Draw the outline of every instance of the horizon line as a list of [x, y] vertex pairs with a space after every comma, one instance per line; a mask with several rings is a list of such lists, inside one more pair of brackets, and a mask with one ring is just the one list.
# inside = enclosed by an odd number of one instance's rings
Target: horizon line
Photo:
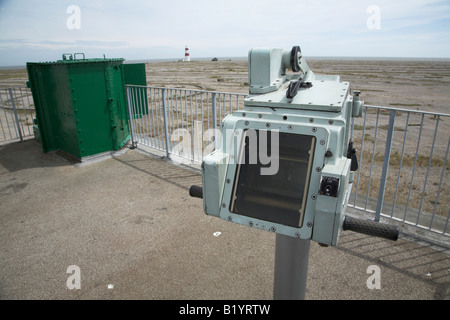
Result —
[[[411, 57], [404, 56], [403, 57], [397, 56], [329, 56], [314, 55], [310, 56], [304, 56], [306, 60], [323, 59], [332, 59], [330, 60], [338, 59], [336, 60], [343, 59], [345, 60], [350, 59], [355, 59], [362, 60], [360, 59], [379, 60], [408, 60], [412, 61], [429, 60], [431, 61], [436, 60], [446, 60], [450, 61], [450, 57], [432, 57], [410, 56]], [[171, 62], [169, 61], [178, 62], [185, 62], [182, 57], [171, 57], [169, 58], [147, 58], [125, 59], [124, 63], [140, 61], [145, 62]], [[215, 58], [219, 59], [236, 60], [246, 60], [249, 58], [246, 56], [211, 56], [209, 57], [203, 57], [191, 58], [190, 62], [202, 61]], [[0, 65], [0, 69], [26, 68], [26, 64], [18, 64]], [[40, 61], [43, 62], [48, 62], [46, 61]]]

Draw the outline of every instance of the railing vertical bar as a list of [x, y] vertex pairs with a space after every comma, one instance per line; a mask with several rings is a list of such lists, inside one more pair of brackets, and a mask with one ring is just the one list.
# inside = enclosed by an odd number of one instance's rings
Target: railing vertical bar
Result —
[[149, 132], [148, 120], [149, 114], [149, 110], [145, 110], [146, 105], [148, 108], [148, 102], [147, 89], [143, 88], [135, 87], [136, 95], [136, 108], [135, 113], [137, 114], [136, 123], [139, 124], [140, 131], [142, 131], [140, 135], [145, 144], [151, 145], [150, 138], [151, 140], [151, 135]]
[[161, 145], [161, 149], [164, 151], [168, 151], [166, 149], [166, 145], [164, 136], [165, 128], [164, 108], [164, 104], [163, 93], [165, 89], [164, 90], [163, 88], [159, 90], [159, 106], [158, 110], [159, 114], [158, 118], [159, 122], [160, 128], [159, 134], [160, 138], [159, 140]]
[[404, 136], [403, 141], [402, 150], [399, 167], [397, 179], [396, 186], [393, 203], [392, 207], [391, 218], [393, 217], [398, 193], [398, 189], [400, 180], [402, 167], [404, 158], [405, 148], [407, 135], [409, 122], [410, 112], [408, 112], [407, 115], [404, 132]]
[[160, 89], [154, 88], [151, 95], [153, 103], [152, 104], [152, 114], [151, 121], [153, 129], [154, 133], [153, 131], [152, 137], [154, 148], [160, 150], [159, 137], [159, 132], [158, 127], [159, 129], [158, 120], [158, 114], [157, 112], [158, 108], [157, 91]]
[[141, 123], [143, 133], [145, 137], [145, 141], [148, 141], [148, 145], [154, 147], [154, 140], [153, 135], [154, 137], [152, 130], [153, 126], [149, 125], [152, 118], [152, 112], [151, 107], [152, 99], [151, 95], [152, 91], [151, 89], [147, 91], [147, 88], [142, 92], [143, 98], [142, 116], [139, 120], [139, 123]]
[[[198, 149], [197, 156], [198, 159], [200, 162], [203, 156], [203, 143], [202, 139], [203, 135], [203, 122], [201, 117], [199, 121], [199, 116], [198, 112], [199, 110], [198, 95], [201, 93], [197, 93], [195, 96], [195, 100], [196, 106], [195, 105], [196, 113], [196, 120], [198, 125], [201, 127], [196, 130], [198, 131], [197, 134]], [[200, 102], [201, 102], [201, 95], [200, 97]], [[201, 107], [201, 103], [200, 103], [200, 107]]]
[[205, 131], [204, 110], [203, 105], [204, 101], [204, 97], [202, 92], [201, 94], [201, 100], [200, 98], [201, 106], [201, 118], [202, 128], [201, 143], [202, 147], [201, 159], [203, 159], [205, 147], [204, 141]]
[[[437, 206], [439, 198], [443, 180], [445, 173], [446, 165], [448, 157], [449, 150], [450, 144], [450, 137], [448, 140], [445, 158], [444, 161], [441, 173], [440, 178], [439, 184], [435, 201], [433, 211], [431, 220], [430, 227], [431, 228], [434, 222], [434, 218], [436, 213]], [[446, 228], [445, 226], [444, 233], [445, 233]]]
[[[21, 102], [22, 102], [22, 109], [25, 116], [25, 121], [21, 121], [22, 123], [22, 127], [24, 134], [28, 136], [31, 135], [30, 129], [30, 125], [28, 125], [28, 118], [27, 109], [25, 106], [24, 93], [23, 95], [22, 88], [18, 88]], [[25, 134], [25, 131], [29, 132], [27, 133], [29, 134]], [[24, 129], [26, 128], [27, 130]], [[22, 118], [21, 120], [23, 120]]]
[[[8, 117], [8, 113], [6, 111], [7, 107], [6, 106], [6, 99], [4, 104], [5, 108], [4, 109], [5, 119], [7, 124], [9, 135], [10, 135], [10, 139], [16, 139], [18, 136], [17, 128], [13, 125], [13, 128], [14, 136], [13, 133], [11, 132], [10, 119], [8, 118], [12, 118], [11, 113]], [[5, 89], [4, 91], [6, 96], [10, 94], [9, 93], [8, 89]], [[14, 119], [13, 118], [11, 122], [14, 123]]]
[[365, 207], [363, 208], [367, 209], [367, 206], [368, 200], [370, 196], [370, 188], [372, 175], [373, 169], [374, 160], [376, 149], [377, 139], [378, 127], [379, 119], [380, 109], [377, 110], [377, 115], [375, 127], [374, 140], [372, 154], [368, 183], [366, 196]]
[[183, 92], [185, 93], [184, 91], [180, 91], [180, 106], [181, 112], [182, 126], [183, 132], [185, 128], [185, 122], [187, 127], [188, 123], [188, 122], [184, 112], [183, 109], [184, 103], [182, 102], [186, 100], [183, 97]]
[[135, 120], [133, 116], [134, 112], [134, 108], [133, 95], [134, 87], [130, 85], [127, 85], [126, 88], [126, 92], [127, 98], [128, 108], [131, 114], [132, 115], [129, 115], [130, 126], [130, 130], [134, 131], [132, 135], [135, 135], [135, 140], [137, 139], [136, 134], [137, 136], [137, 130], [135, 124]]
[[138, 124], [142, 131], [141, 135], [141, 139], [143, 140], [145, 144], [150, 145], [152, 145], [150, 141], [151, 137], [149, 133], [149, 130], [147, 114], [145, 114], [144, 109], [146, 105], [146, 101], [147, 97], [146, 90], [141, 89], [140, 87], [136, 87], [135, 89], [136, 109], [135, 111], [137, 115], [141, 115], [139, 116], [141, 117], [136, 119]]
[[175, 111], [176, 109], [176, 100], [177, 90], [175, 89], [171, 89], [170, 100], [171, 120], [170, 132], [169, 133], [170, 137], [169, 141], [171, 146], [171, 150], [173, 150], [174, 146], [174, 141], [172, 141], [172, 135], [174, 131], [178, 129], [178, 126], [177, 115]]
[[443, 234], [445, 234], [447, 231], [448, 226], [450, 218], [450, 210], [448, 210], [447, 215], [447, 217], [444, 229], [442, 233]]
[[[184, 104], [186, 123], [186, 130], [183, 130], [183, 157], [186, 157], [186, 153], [190, 158], [191, 156], [191, 148], [190, 144], [189, 146], [186, 145], [186, 141], [192, 144], [192, 142], [190, 141], [185, 140], [185, 132], [190, 132], [189, 128], [190, 122], [190, 117], [188, 111], [188, 101], [187, 90], [183, 90], [184, 98]], [[189, 149], [189, 151], [186, 150]]]
[[[23, 125], [19, 111], [20, 111], [18, 104], [16, 104], [17, 99], [16, 88], [10, 88], [11, 91], [12, 89], [12, 96], [11, 101], [14, 112], [14, 114], [16, 121], [17, 126], [19, 130], [19, 133], [22, 133], [22, 138], [23, 138], [24, 133], [25, 134]], [[21, 140], [22, 141], [23, 139], [21, 139]]]
[[385, 191], [388, 172], [393, 135], [394, 131], [394, 127], [396, 112], [395, 110], [391, 110], [390, 112], [388, 129], [386, 141], [386, 145], [384, 159], [382, 169], [382, 173], [380, 182], [379, 193], [376, 210], [375, 215], [375, 221], [379, 221], [380, 219], [384, 198]]
[[210, 119], [209, 102], [209, 93], [206, 93], [206, 109], [207, 115], [208, 131], [211, 128]]
[[156, 111], [156, 106], [155, 93], [156, 89], [154, 87], [150, 92], [149, 99], [150, 97], [150, 107], [149, 107], [151, 111], [149, 115], [148, 123], [150, 124], [151, 122], [151, 133], [152, 147], [157, 148], [158, 148], [158, 146], [156, 142], [157, 140], [157, 134], [156, 128], [157, 130], [157, 125], [155, 117]]
[[126, 86], [126, 92], [127, 96], [128, 108], [129, 121], [131, 138], [132, 145], [134, 148], [135, 144], [134, 130], [133, 119], [133, 113], [131, 109], [132, 107], [132, 105], [130, 97], [130, 90], [133, 89], [128, 86]]
[[192, 90], [190, 90], [189, 93], [190, 108], [191, 122], [191, 132], [190, 130], [191, 136], [191, 148], [192, 152], [190, 161], [191, 160], [192, 162], [195, 158], [195, 148], [196, 142], [195, 144], [195, 139], [196, 138], [192, 139], [192, 134], [193, 134], [195, 130], [194, 131], [195, 126], [194, 121], [194, 114], [192, 110], [193, 103], [192, 98]]
[[223, 118], [222, 115], [222, 107], [221, 98], [221, 94], [218, 94], [218, 99], [219, 113], [218, 113], [220, 120], [219, 118], [220, 122]]
[[160, 120], [159, 115], [160, 101], [160, 97], [159, 93], [160, 89], [155, 89], [153, 93], [154, 101], [154, 115], [153, 120], [155, 123], [155, 136], [153, 137], [155, 142], [155, 147], [160, 150], [163, 150], [161, 146], [160, 139]]
[[[0, 123], [2, 131], [4, 138], [3, 140], [8, 140], [6, 134], [4, 130], [3, 123], [0, 118]], [[3, 101], [2, 94], [0, 91], [0, 104], [4, 110], [5, 112], [5, 120], [6, 118], [6, 112], [4, 106], [5, 108]], [[7, 120], [6, 123], [8, 124]]]
[[[419, 210], [416, 224], [417, 222], [418, 225], [421, 214], [424, 198], [425, 196], [425, 192], [428, 180], [429, 172], [431, 165], [432, 158], [434, 150], [435, 142], [438, 130], [439, 123], [440, 117], [438, 116], [436, 123], [434, 135], [431, 148], [427, 170], [424, 183], [423, 186], [422, 195], [420, 203]], [[431, 229], [431, 224], [430, 227]]]
[[[367, 107], [363, 107], [365, 108], [363, 125], [362, 138], [361, 143], [361, 147], [359, 160], [359, 164], [362, 164], [363, 154], [364, 146], [365, 134], [367, 119], [368, 110]], [[356, 206], [358, 191], [359, 190], [360, 174], [361, 170], [358, 170], [357, 179], [355, 189], [354, 205]]]
[[26, 88], [27, 96], [27, 100], [28, 106], [30, 110], [31, 118], [32, 127], [31, 134], [34, 134], [33, 126], [34, 124], [34, 118], [33, 120], [35, 110], [33, 109], [35, 108], [31, 108], [32, 104], [30, 101], [31, 91], [29, 88]]
[[159, 150], [161, 150], [165, 151], [161, 139], [163, 130], [161, 122], [161, 107], [162, 109], [161, 102], [162, 104], [161, 97], [161, 90], [163, 89], [159, 89], [155, 92], [157, 92], [157, 97], [158, 97], [157, 101], [158, 101], [156, 109], [156, 119], [155, 117], [157, 132], [157, 137], [159, 137], [155, 140], [158, 142], [158, 146]]
[[216, 94], [214, 91], [212, 94], [212, 115], [213, 121], [212, 126], [213, 124], [214, 138], [214, 142], [213, 140], [214, 146], [214, 150], [218, 149], [217, 148], [217, 139], [218, 137], [216, 136], [217, 128], [217, 109]]
[[132, 95], [133, 111], [136, 116], [136, 118], [134, 119], [136, 126], [134, 126], [139, 128], [140, 129], [136, 131], [140, 131], [142, 130], [139, 135], [139, 140], [143, 140], [143, 143], [148, 144], [146, 140], [146, 132], [142, 122], [143, 118], [138, 116], [142, 114], [140, 108], [141, 103], [140, 100], [140, 91], [138, 87], [133, 87]]
[[162, 89], [162, 103], [163, 107], [164, 127], [165, 140], [166, 148], [166, 155], [168, 158], [170, 153], [169, 146], [169, 141], [168, 122], [167, 110], [166, 95], [166, 89]]
[[408, 195], [405, 207], [405, 211], [403, 221], [406, 221], [406, 217], [409, 203], [410, 199], [411, 192], [413, 184], [418, 155], [421, 138], [422, 131], [423, 127], [424, 117], [425, 114], [422, 114], [421, 121], [420, 129], [419, 131], [418, 140], [417, 144], [416, 151], [413, 168], [411, 176], [410, 186], [409, 188]]
[[170, 137], [170, 130], [173, 126], [173, 118], [172, 105], [172, 101], [173, 89], [167, 87], [166, 92], [165, 99], [166, 103], [167, 123], [167, 140], [168, 144], [167, 147], [169, 151], [170, 154], [172, 150], [172, 145]]
[[180, 121], [179, 122], [179, 117], [178, 100], [178, 91], [179, 90], [175, 91], [175, 103], [176, 117], [177, 129], [179, 129]]
[[17, 105], [16, 103], [15, 106], [17, 111], [17, 115], [18, 119], [22, 134], [22, 139], [24, 135], [25, 136], [26, 136], [26, 132], [24, 122], [22, 118], [22, 110], [25, 115], [26, 118], [26, 114], [25, 110], [22, 104], [22, 109], [20, 106], [19, 99], [21, 98], [17, 93], [17, 89], [22, 90], [19, 88], [13, 88], [14, 101], [17, 101]]
[[11, 101], [11, 103], [13, 110], [15, 118], [17, 128], [19, 135], [20, 140], [22, 143], [23, 139], [22, 133], [21, 131], [18, 117], [14, 101], [13, 93], [11, 88], [9, 88], [9, 92]]

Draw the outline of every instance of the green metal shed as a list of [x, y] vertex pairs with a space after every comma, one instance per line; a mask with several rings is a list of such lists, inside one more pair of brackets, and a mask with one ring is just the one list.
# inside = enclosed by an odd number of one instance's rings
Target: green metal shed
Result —
[[119, 150], [130, 140], [129, 120], [124, 83], [123, 58], [109, 59], [104, 58], [96, 59], [85, 59], [84, 54], [63, 54], [63, 59], [55, 62], [27, 62], [27, 68], [29, 80], [28, 84], [31, 89], [35, 106], [37, 123], [41, 142], [44, 152], [59, 150], [79, 160], [85, 157], [105, 152]]

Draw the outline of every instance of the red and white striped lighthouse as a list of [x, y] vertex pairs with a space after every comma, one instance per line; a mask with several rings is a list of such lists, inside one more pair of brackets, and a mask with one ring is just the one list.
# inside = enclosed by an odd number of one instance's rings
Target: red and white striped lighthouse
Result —
[[184, 61], [190, 61], [190, 58], [189, 49], [187, 45], [185, 48], [185, 57]]

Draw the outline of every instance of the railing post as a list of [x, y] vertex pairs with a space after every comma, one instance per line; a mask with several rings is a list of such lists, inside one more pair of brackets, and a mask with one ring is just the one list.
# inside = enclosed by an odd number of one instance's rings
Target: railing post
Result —
[[[217, 114], [216, 110], [217, 106], [216, 98], [216, 94], [214, 91], [212, 94], [212, 114], [213, 120], [212, 118], [213, 124], [213, 131], [215, 135], [217, 131]], [[214, 136], [214, 142], [213, 140], [214, 146], [214, 151], [217, 147], [217, 141], [216, 143], [217, 138], [218, 137]]]
[[135, 140], [134, 133], [134, 126], [133, 122], [132, 105], [131, 95], [130, 91], [133, 89], [129, 86], [126, 86], [126, 90], [128, 106], [129, 118], [130, 128], [131, 136], [132, 146], [134, 149], [137, 145], [137, 141]]
[[12, 106], [15, 118], [16, 124], [18, 131], [20, 139], [20, 142], [23, 142], [23, 138], [22, 134], [18, 117], [17, 112], [15, 107], [14, 98], [12, 91], [12, 88], [9, 88], [9, 92], [11, 104]]
[[166, 151], [166, 156], [169, 157], [169, 141], [168, 122], [167, 112], [166, 93], [165, 88], [162, 88], [162, 100], [163, 106], [164, 124], [165, 139]]
[[394, 127], [396, 112], [395, 110], [391, 110], [390, 112], [388, 132], [387, 131], [386, 145], [383, 164], [378, 198], [376, 210], [375, 215], [375, 221], [380, 221], [381, 212], [383, 204], [384, 197], [386, 184], [389, 165], [391, 149]]

